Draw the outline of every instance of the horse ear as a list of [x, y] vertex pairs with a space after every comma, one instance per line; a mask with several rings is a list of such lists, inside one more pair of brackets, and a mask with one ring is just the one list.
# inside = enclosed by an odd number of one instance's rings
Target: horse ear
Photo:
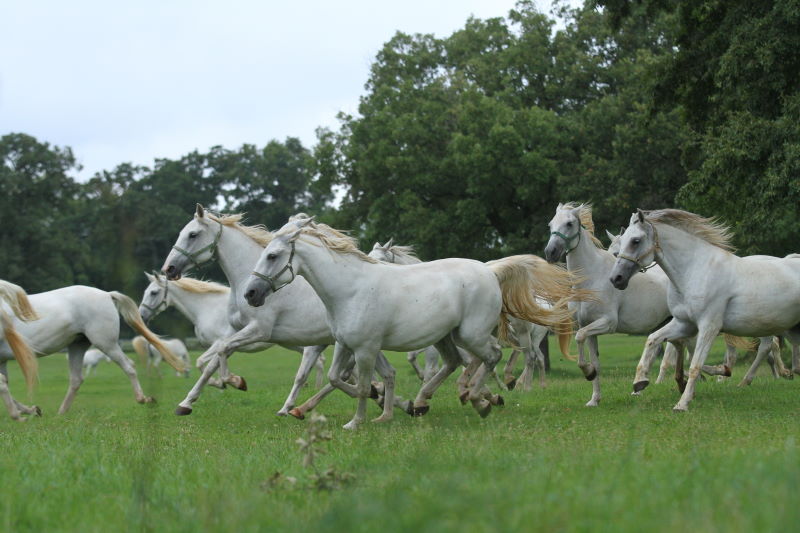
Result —
[[608, 230], [606, 230], [607, 235], [611, 241], [612, 241], [617, 237], [613, 234]]
[[637, 208], [638, 221], [643, 223], [645, 221], [644, 216], [644, 212], [639, 208]]
[[389, 241], [388, 240], [384, 246], [384, 248], [388, 249], [392, 247], [393, 243], [393, 236]]
[[202, 205], [198, 203], [196, 205], [196, 216], [199, 218], [203, 218], [204, 216], [204, 209]]
[[624, 226], [620, 226], [620, 231], [619, 235], [625, 234], [624, 233], [626, 229]]
[[382, 247], [380, 243], [379, 242], [375, 242], [373, 246], [373, 250], [378, 249]]
[[557, 205], [557, 209], [561, 209], [563, 207], [563, 203], [559, 202], [558, 207]]
[[149, 282], [154, 282], [156, 278], [155, 277], [153, 274], [146, 272], [144, 272], [145, 275]]

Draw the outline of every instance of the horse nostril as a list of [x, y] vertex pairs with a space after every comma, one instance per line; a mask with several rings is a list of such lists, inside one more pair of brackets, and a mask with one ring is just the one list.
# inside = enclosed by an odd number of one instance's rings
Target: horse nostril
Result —
[[246, 298], [247, 300], [251, 300], [253, 299], [255, 295], [255, 291], [252, 289], [246, 293]]
[[175, 266], [173, 265], [169, 265], [167, 269], [166, 268], [166, 273], [170, 274], [174, 273], [175, 270]]

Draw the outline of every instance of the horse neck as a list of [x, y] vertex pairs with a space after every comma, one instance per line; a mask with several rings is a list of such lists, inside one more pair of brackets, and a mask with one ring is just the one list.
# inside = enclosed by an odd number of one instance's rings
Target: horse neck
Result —
[[203, 295], [184, 290], [178, 287], [174, 284], [170, 284], [169, 299], [168, 304], [175, 307], [182, 314], [193, 324], [196, 324], [203, 309], [202, 304]]
[[263, 248], [249, 237], [234, 228], [223, 226], [223, 231], [218, 244], [218, 259], [220, 266], [227, 278], [232, 293], [234, 293], [245, 284]]
[[580, 270], [581, 274], [591, 280], [598, 276], [607, 277], [609, 266], [605, 265], [604, 256], [612, 257], [608, 252], [597, 247], [594, 243], [591, 235], [589, 231], [581, 228], [581, 237], [576, 247], [566, 255], [567, 270], [572, 271]]
[[702, 239], [684, 231], [662, 224], [654, 225], [658, 236], [659, 248], [655, 255], [655, 260], [665, 273], [672, 284], [682, 293], [693, 273], [698, 269], [706, 269], [709, 259], [714, 256], [728, 253]]
[[295, 245], [295, 255], [303, 261], [296, 274], [302, 275], [312, 287], [329, 310], [342, 301], [352, 295], [355, 287], [359, 286], [363, 281], [367, 269], [371, 264], [350, 254], [341, 254], [330, 251], [322, 245], [311, 244], [298, 238]]
[[406, 265], [417, 264], [422, 262], [421, 260], [415, 257], [404, 255], [395, 255], [393, 263], [400, 265]]

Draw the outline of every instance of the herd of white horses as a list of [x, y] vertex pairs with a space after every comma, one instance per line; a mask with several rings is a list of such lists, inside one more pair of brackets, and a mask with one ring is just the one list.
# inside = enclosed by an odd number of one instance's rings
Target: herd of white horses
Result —
[[[134, 366], [119, 346], [119, 315], [142, 337], [135, 339], [135, 350], [156, 365], [162, 356], [178, 372], [188, 376], [190, 361], [181, 341], [158, 338], [145, 323], [172, 306], [193, 323], [198, 341], [208, 349], [195, 361], [202, 374], [175, 411], [187, 416], [206, 385], [247, 390], [246, 380], [228, 370], [228, 358], [235, 352], [259, 352], [277, 344], [303, 354], [292, 388], [278, 414], [302, 418], [336, 388], [358, 400], [355, 415], [344, 427], [353, 430], [365, 421], [368, 400], [375, 400], [383, 412], [374, 422], [391, 420], [395, 406], [414, 416], [424, 415], [435, 392], [450, 374], [463, 367], [456, 382], [459, 399], [484, 416], [504, 400], [486, 385], [492, 375], [501, 387], [530, 389], [536, 369], [544, 387], [544, 357], [538, 346], [551, 330], [566, 357], [575, 324], [579, 367], [593, 388], [587, 406], [597, 406], [601, 399], [598, 335], [613, 333], [649, 335], [634, 377], [633, 394], [640, 394], [649, 383], [649, 372], [656, 355], [664, 353], [658, 383], [672, 366], [682, 395], [674, 410], [686, 411], [701, 372], [730, 376], [738, 348], [748, 348], [758, 338], [757, 356], [741, 383], [749, 384], [763, 359], [771, 360], [774, 375], [800, 374], [800, 255], [740, 257], [732, 253], [729, 230], [713, 220], [676, 209], [637, 211], [607, 251], [595, 235], [590, 205], [559, 204], [550, 223], [545, 258], [523, 254], [487, 262], [453, 258], [422, 263], [408, 247], [376, 243], [369, 255], [361, 251], [353, 238], [304, 214], [294, 216], [277, 232], [243, 224], [241, 215], [215, 215], [198, 206], [195, 214], [180, 232], [159, 273], [148, 274], [149, 284], [138, 307], [125, 295], [77, 285], [28, 296], [22, 288], [0, 279], [0, 394], [13, 420], [41, 414], [40, 407], [23, 405], [9, 391], [6, 362], [16, 359], [30, 389], [37, 379], [36, 358], [66, 349], [71, 380], [58, 413], [66, 413], [85, 377], [83, 368], [107, 357], [128, 375], [137, 402], [151, 402], [140, 386]], [[380, 350], [405, 351], [423, 384], [413, 399], [404, 399], [395, 392], [395, 370]], [[216, 259], [228, 280], [228, 286], [184, 276], [190, 269]], [[713, 340], [723, 332], [728, 347], [723, 365], [704, 365]], [[301, 405], [296, 405], [300, 391], [316, 368], [318, 392]], [[776, 335], [792, 344], [792, 370], [783, 369]], [[515, 348], [500, 381], [494, 369], [501, 358], [501, 344]], [[333, 344], [333, 358], [324, 384], [323, 349]], [[524, 354], [525, 368], [517, 380], [512, 371], [519, 353]], [[686, 349], [692, 354], [687, 380], [684, 365]], [[425, 353], [424, 370], [416, 364], [419, 353]]]

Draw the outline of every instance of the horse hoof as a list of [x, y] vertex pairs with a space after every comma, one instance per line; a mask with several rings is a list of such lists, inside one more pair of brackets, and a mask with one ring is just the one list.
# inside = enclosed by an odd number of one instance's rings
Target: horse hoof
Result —
[[506, 386], [509, 391], [515, 390], [514, 389], [516, 385], [517, 381], [517, 379], [516, 378], [512, 378], [509, 380], [505, 382]]
[[175, 414], [179, 416], [186, 416], [191, 414], [192, 412], [192, 408], [181, 406], [180, 405], [175, 409]]
[[39, 406], [33, 406], [34, 410], [34, 415], [40, 417], [42, 416], [42, 411]]
[[236, 389], [242, 391], [247, 391], [248, 387], [245, 378], [239, 376], [234, 377], [229, 383]]
[[477, 411], [481, 418], [486, 418], [491, 412], [492, 406], [490, 405], [492, 404], [487, 402], [487, 405], [484, 407], [479, 407], [478, 406]]
[[686, 412], [688, 411], [688, 407], [681, 406], [679, 405], [675, 405], [677, 406], [673, 407], [673, 412], [679, 413], [680, 412]]
[[495, 405], [500, 406], [504, 406], [505, 404], [504, 398], [500, 395], [497, 395]]
[[153, 404], [157, 403], [155, 398], [151, 397], [148, 396], [143, 399], [142, 403], [147, 404]]
[[649, 384], [649, 380], [645, 380], [643, 381], [635, 382], [633, 386], [634, 392], [638, 393], [645, 389]]
[[589, 374], [585, 375], [585, 377], [587, 381], [593, 381], [597, 376], [597, 371], [594, 367], [591, 372]]
[[408, 415], [413, 416], [411, 417], [416, 416], [415, 413], [414, 406], [413, 408], [413, 403], [409, 402], [404, 410]]
[[731, 369], [729, 366], [725, 365], [723, 367], [723, 376], [727, 377], [731, 377], [732, 374]]
[[377, 400], [380, 396], [378, 390], [375, 386], [374, 384], [371, 384], [370, 394], [369, 398]]
[[459, 399], [462, 405], [466, 405], [467, 400], [469, 396], [469, 392], [470, 391], [466, 390], [459, 394]]
[[421, 406], [416, 406], [412, 407], [412, 416], [417, 417], [419, 417], [423, 416], [428, 413], [429, 409], [429, 405], [425, 405]]
[[296, 418], [296, 419], [303, 420], [305, 419], [305, 416], [302, 411], [301, 411], [297, 408], [293, 408], [287, 413], [290, 415]]

